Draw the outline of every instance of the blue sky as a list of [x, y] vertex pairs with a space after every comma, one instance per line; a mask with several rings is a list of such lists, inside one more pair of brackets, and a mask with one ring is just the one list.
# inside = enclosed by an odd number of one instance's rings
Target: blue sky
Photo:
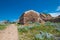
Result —
[[38, 12], [43, 12], [50, 13], [52, 16], [54, 13], [54, 16], [60, 14], [60, 0], [0, 0], [0, 20], [8, 20], [12, 21], [18, 19], [22, 14], [24, 12], [28, 10], [34, 10]]

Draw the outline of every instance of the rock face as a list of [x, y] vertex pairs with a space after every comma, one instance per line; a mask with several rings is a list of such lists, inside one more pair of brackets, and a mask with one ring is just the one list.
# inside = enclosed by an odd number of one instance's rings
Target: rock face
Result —
[[34, 23], [34, 22], [45, 23], [45, 21], [50, 20], [51, 19], [51, 15], [42, 13], [39, 13], [33, 10], [29, 10], [29, 11], [24, 12], [20, 18], [18, 19], [20, 19], [19, 22], [19, 23], [23, 24], [27, 24], [31, 22]]
[[56, 17], [51, 19], [50, 21], [53, 22], [60, 22], [60, 15]]
[[50, 20], [51, 18], [52, 20], [52, 16], [49, 14], [41, 13], [40, 16], [40, 18], [44, 20], [45, 22]]

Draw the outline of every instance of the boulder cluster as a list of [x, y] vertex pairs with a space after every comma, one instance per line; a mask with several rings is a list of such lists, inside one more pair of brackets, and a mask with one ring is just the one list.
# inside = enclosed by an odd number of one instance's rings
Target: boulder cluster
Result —
[[[42, 13], [37, 12], [33, 10], [29, 10], [29, 11], [24, 12], [19, 19], [19, 23], [22, 24], [27, 24], [36, 22], [41, 23], [45, 23], [47, 21], [53, 21], [52, 18], [53, 18], [50, 14]], [[54, 20], [55, 20], [55, 19], [54, 18]]]

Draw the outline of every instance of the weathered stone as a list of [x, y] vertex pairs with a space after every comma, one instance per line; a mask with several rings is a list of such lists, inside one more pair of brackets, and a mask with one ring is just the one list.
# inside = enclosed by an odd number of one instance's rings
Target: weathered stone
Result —
[[45, 23], [45, 21], [50, 20], [52, 18], [51, 15], [42, 13], [39, 13], [33, 10], [29, 10], [29, 11], [24, 12], [20, 18], [19, 21], [19, 23], [24, 24], [28, 24], [32, 22], [32, 23], [37, 22], [41, 23]]

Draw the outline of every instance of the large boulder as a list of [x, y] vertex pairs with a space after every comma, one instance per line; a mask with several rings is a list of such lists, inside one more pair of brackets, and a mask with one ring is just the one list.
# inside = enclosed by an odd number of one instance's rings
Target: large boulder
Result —
[[29, 11], [24, 12], [20, 18], [19, 19], [19, 23], [24, 24], [35, 23], [33, 22], [45, 23], [45, 22], [50, 20], [52, 17], [50, 14], [40, 13], [33, 10], [29, 10]]
[[50, 14], [42, 13], [40, 14], [40, 18], [44, 20], [45, 22], [51, 20], [52, 18], [52, 16]]
[[40, 14], [37, 12], [33, 10], [29, 10], [29, 11], [24, 12], [22, 16], [20, 18], [19, 22], [22, 24], [27, 24], [31, 22], [33, 23], [35, 22], [39, 22], [43, 23], [41, 22], [45, 23], [43, 22], [45, 21], [40, 18]]

